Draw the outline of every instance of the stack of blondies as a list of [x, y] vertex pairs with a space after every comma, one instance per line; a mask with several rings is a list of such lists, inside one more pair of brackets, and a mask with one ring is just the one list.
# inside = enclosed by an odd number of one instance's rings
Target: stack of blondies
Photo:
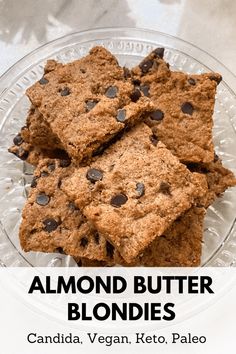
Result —
[[80, 266], [199, 266], [201, 257], [204, 216], [208, 207], [228, 188], [236, 185], [236, 180], [232, 172], [225, 168], [214, 151], [212, 136], [214, 104], [217, 87], [222, 77], [215, 73], [189, 75], [185, 73], [172, 71], [163, 58], [164, 48], [156, 48], [138, 65], [131, 69], [121, 67], [114, 56], [102, 47], [94, 47], [87, 56], [68, 64], [62, 64], [52, 60], [47, 61], [43, 77], [25, 92], [32, 103], [24, 126], [14, 139], [14, 145], [8, 150], [23, 160], [36, 166], [28, 199], [24, 208], [20, 232], [21, 245], [24, 251], [32, 251], [64, 253], [73, 257]]

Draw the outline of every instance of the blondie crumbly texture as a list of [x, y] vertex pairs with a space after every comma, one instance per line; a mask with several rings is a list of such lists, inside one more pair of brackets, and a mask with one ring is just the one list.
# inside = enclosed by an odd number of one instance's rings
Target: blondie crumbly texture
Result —
[[64, 150], [57, 149], [53, 150], [48, 150], [32, 145], [31, 144], [24, 141], [23, 138], [21, 141], [21, 133], [18, 133], [17, 138], [18, 142], [9, 148], [8, 151], [16, 156], [20, 159], [34, 166], [37, 166], [39, 162], [43, 159], [48, 158], [55, 158], [61, 159], [70, 160], [69, 156], [67, 154]]
[[228, 188], [236, 186], [236, 179], [233, 173], [228, 169], [223, 166], [221, 160], [215, 155], [215, 161], [209, 163], [203, 164], [196, 164], [192, 163], [187, 165], [190, 171], [199, 173], [206, 176], [207, 183], [208, 187], [208, 191], [204, 196], [199, 199], [199, 204], [202, 204], [207, 209], [217, 198], [222, 196], [222, 195]]
[[215, 73], [211, 73], [196, 75], [189, 75], [182, 72], [175, 72], [170, 70], [168, 64], [155, 52], [160, 52], [161, 48], [154, 51], [137, 66], [132, 71], [133, 80], [153, 102], [155, 109], [146, 121], [153, 131], [172, 153], [176, 156], [183, 162], [202, 162], [207, 163], [214, 160], [214, 149], [212, 137], [213, 117], [216, 90], [218, 84], [221, 80], [221, 76]]
[[180, 216], [164, 233], [164, 234], [154, 240], [135, 261], [130, 264], [126, 263], [120, 258], [118, 252], [116, 255], [116, 263], [125, 266], [135, 266], [158, 267], [187, 267], [198, 266], [200, 265], [202, 245], [203, 231], [203, 225], [205, 213], [205, 209], [202, 207], [196, 207], [194, 206]]
[[32, 106], [29, 111], [28, 115], [26, 119], [26, 126], [21, 131], [21, 135], [24, 141], [32, 145], [32, 146], [36, 146], [42, 149], [51, 150], [59, 149], [63, 150], [63, 146], [57, 136], [51, 131], [50, 127], [38, 110]]
[[[63, 147], [57, 135], [53, 133], [48, 123], [44, 119], [42, 115], [38, 110], [38, 109], [31, 105], [26, 120], [26, 125], [22, 128], [20, 133], [23, 140], [33, 146], [43, 150], [54, 150], [58, 149], [63, 150]], [[62, 64], [52, 59], [51, 60], [47, 60], [46, 64], [44, 68], [44, 74], [46, 74], [60, 68]], [[55, 154], [55, 158], [57, 157]]]
[[195, 197], [202, 194], [204, 189], [200, 186], [198, 176], [189, 172], [183, 164], [166, 149], [164, 145], [156, 140], [151, 131], [145, 124], [141, 123], [126, 134], [122, 138], [109, 148], [89, 166], [76, 169], [72, 176], [64, 180], [62, 188], [82, 211], [95, 228], [115, 246], [125, 261], [130, 262], [157, 237], [161, 235], [179, 215], [191, 207]]
[[73, 167], [68, 165], [68, 161], [46, 159], [41, 161], [35, 171], [31, 186], [31, 191], [23, 211], [23, 219], [20, 228], [20, 238], [21, 246], [24, 251], [58, 252], [67, 254], [77, 258], [85, 258], [89, 261], [93, 260], [100, 261], [104, 261], [108, 264], [113, 258], [114, 249], [112, 245], [102, 237], [100, 237], [96, 231], [84, 217], [74, 203], [70, 201], [63, 191], [59, 188], [63, 179], [72, 173]]
[[[13, 145], [7, 150], [14, 154], [19, 158], [35, 166], [38, 164], [41, 159], [48, 158], [65, 158], [69, 159], [67, 153], [63, 150], [63, 146], [58, 138], [51, 130], [50, 126], [43, 118], [39, 111], [32, 105], [29, 110], [26, 120], [26, 125], [22, 127], [20, 132], [14, 137], [13, 141]], [[62, 64], [58, 63], [54, 60], [48, 60], [44, 69], [44, 73], [48, 73], [62, 66]]]
[[[131, 266], [133, 267], [137, 266], [154, 267], [195, 267], [200, 265], [202, 249], [203, 227], [205, 213], [205, 209], [201, 207], [193, 207], [183, 214], [166, 230], [164, 234], [157, 238], [145, 249], [143, 253], [136, 258], [132, 263], [126, 263], [121, 257], [118, 252], [115, 252], [114, 261], [113, 265]], [[97, 267], [103, 267], [108, 265], [104, 262], [92, 261], [84, 259], [76, 259], [78, 266]], [[111, 262], [108, 266], [112, 266]]]
[[[195, 267], [200, 265], [202, 249], [203, 227], [205, 213], [205, 209], [201, 207], [193, 207], [183, 214], [166, 230], [164, 234], [157, 238], [145, 249], [143, 253], [136, 258], [136, 260], [131, 263], [127, 263], [123, 260], [118, 252], [115, 252], [114, 261], [113, 265], [131, 266], [133, 267], [137, 266], [154, 267]], [[98, 261], [92, 261], [85, 259], [76, 259], [78, 266], [97, 267], [102, 267], [107, 266], [106, 262]], [[108, 266], [112, 266], [111, 262]]]
[[74, 258], [74, 259], [79, 267], [106, 267], [111, 265], [104, 261], [93, 260], [86, 258]]
[[126, 72], [119, 66], [115, 57], [103, 47], [94, 47], [86, 57], [68, 64], [62, 65], [44, 75], [44, 77], [27, 90], [27, 94], [33, 104], [43, 116], [46, 122], [48, 122], [52, 130], [59, 138], [64, 148], [73, 159], [79, 162], [86, 157], [90, 157], [98, 149], [110, 140], [127, 126], [133, 125], [141, 119], [143, 114], [151, 111], [153, 106], [148, 98], [135, 89], [130, 79], [126, 77]]

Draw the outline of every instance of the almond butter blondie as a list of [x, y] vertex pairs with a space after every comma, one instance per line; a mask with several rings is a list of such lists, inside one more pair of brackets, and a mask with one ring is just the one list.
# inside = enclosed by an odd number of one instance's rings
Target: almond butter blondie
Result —
[[55, 158], [67, 160], [71, 160], [67, 154], [64, 150], [57, 149], [53, 150], [48, 150], [32, 145], [31, 144], [24, 141], [21, 136], [21, 132], [20, 134], [19, 132], [13, 140], [15, 144], [9, 148], [8, 151], [16, 156], [20, 159], [34, 166], [37, 166], [39, 162], [43, 159], [48, 158]]
[[28, 115], [26, 119], [26, 123], [25, 127], [21, 131], [21, 136], [24, 141], [32, 145], [45, 150], [52, 150], [59, 149], [63, 150], [63, 146], [57, 136], [51, 131], [50, 127], [38, 110], [31, 105]]
[[72, 173], [73, 168], [67, 160], [56, 160], [46, 159], [41, 161], [35, 171], [31, 186], [32, 188], [22, 214], [23, 219], [20, 228], [20, 238], [21, 246], [24, 251], [57, 252], [68, 254], [76, 258], [84, 258], [88, 260], [105, 261], [107, 264], [113, 260], [114, 247], [110, 243], [100, 236], [88, 221], [84, 217], [74, 203], [70, 201], [60, 187], [63, 179]]
[[213, 117], [215, 98], [217, 86], [221, 80], [221, 76], [216, 73], [211, 73], [196, 75], [190, 75], [183, 72], [175, 72], [170, 70], [168, 64], [163, 59], [164, 49], [157, 48], [136, 67], [132, 71], [133, 81], [140, 90], [153, 101], [155, 108], [146, 121], [153, 131], [172, 153], [176, 156], [183, 162], [211, 162], [214, 158], [214, 149], [212, 137]]
[[208, 187], [208, 192], [204, 196], [200, 198], [199, 204], [202, 204], [206, 209], [219, 197], [225, 192], [228, 188], [236, 186], [236, 179], [233, 173], [228, 169], [224, 167], [220, 159], [215, 154], [215, 159], [213, 162], [202, 164], [198, 164], [192, 163], [187, 165], [190, 171], [200, 173], [206, 176]]
[[143, 114], [151, 111], [153, 107], [149, 99], [142, 94], [141, 91], [137, 90], [118, 63], [115, 57], [103, 47], [94, 47], [86, 57], [65, 65], [61, 65], [43, 76], [44, 77], [27, 90], [27, 94], [32, 103], [39, 111], [43, 116], [44, 120], [49, 124], [52, 131], [59, 139], [71, 158], [79, 162], [86, 157], [89, 157], [121, 131], [127, 126], [131, 126], [142, 119]]
[[[193, 207], [183, 214], [166, 230], [164, 234], [157, 238], [131, 263], [126, 263], [122, 258], [118, 252], [114, 251], [114, 260], [113, 265], [117, 265], [137, 267], [137, 266], [154, 267], [195, 267], [200, 265], [201, 259], [203, 236], [203, 225], [205, 213], [205, 209], [201, 207]], [[95, 267], [103, 267], [108, 265], [106, 262], [98, 261], [92, 261], [85, 258], [76, 259], [78, 266]]]
[[198, 175], [190, 173], [186, 167], [178, 161], [152, 133], [149, 127], [142, 123], [123, 136], [120, 140], [110, 147], [89, 166], [76, 168], [72, 176], [63, 180], [62, 188], [81, 210], [86, 217], [103, 236], [112, 243], [119, 252], [126, 262], [130, 262], [157, 237], [161, 235], [181, 214], [191, 207], [196, 197], [206, 192], [199, 182]]

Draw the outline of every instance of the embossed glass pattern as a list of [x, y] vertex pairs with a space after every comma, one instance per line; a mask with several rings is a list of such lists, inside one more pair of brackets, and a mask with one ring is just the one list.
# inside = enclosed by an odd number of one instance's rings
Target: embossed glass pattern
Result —
[[[7, 152], [7, 148], [11, 145], [13, 138], [24, 124], [29, 102], [24, 93], [26, 89], [42, 76], [44, 64], [49, 57], [62, 62], [69, 62], [87, 54], [90, 48], [96, 45], [103, 45], [116, 55], [121, 65], [132, 66], [136, 64], [155, 47], [165, 46], [165, 58], [174, 70], [183, 70], [190, 73], [199, 73], [211, 70], [220, 72], [225, 80], [219, 84], [214, 115], [214, 139], [217, 153], [223, 161], [226, 166], [236, 172], [236, 98], [235, 94], [236, 86], [236, 78], [224, 66], [211, 56], [190, 44], [179, 39], [157, 32], [145, 30], [118, 28], [112, 29], [102, 29], [72, 34], [52, 42], [34, 51], [17, 63], [3, 75], [0, 81], [0, 209], [0, 266], [72, 266], [77, 264], [69, 257], [61, 254], [25, 253], [20, 248], [18, 234], [22, 208], [24, 204], [32, 177], [33, 168]], [[208, 209], [205, 222], [203, 246], [202, 265], [213, 266], [229, 266], [234, 265], [236, 254], [236, 235], [235, 216], [236, 196], [235, 189], [230, 189]]]

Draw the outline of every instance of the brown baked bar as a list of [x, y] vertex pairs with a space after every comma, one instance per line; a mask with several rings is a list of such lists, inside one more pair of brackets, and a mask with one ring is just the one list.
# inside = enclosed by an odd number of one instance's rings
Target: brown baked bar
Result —
[[[168, 228], [163, 235], [155, 239], [134, 262], [130, 263], [126, 263], [120, 256], [119, 253], [115, 252], [114, 261], [114, 265], [130, 266], [135, 267], [139, 266], [152, 267], [194, 267], [199, 266], [201, 262], [203, 227], [205, 213], [205, 209], [201, 207], [193, 207], [183, 214]], [[100, 261], [92, 261], [85, 258], [81, 259], [75, 259], [78, 265], [78, 266], [93, 267], [103, 267], [108, 265], [104, 262]]]
[[190, 173], [184, 165], [166, 149], [164, 145], [156, 139], [149, 127], [143, 123], [134, 128], [108, 149], [89, 166], [76, 169], [72, 177], [65, 179], [62, 188], [82, 211], [95, 228], [114, 245], [121, 254], [125, 261], [130, 262], [157, 237], [161, 235], [174, 221], [180, 214], [190, 208], [196, 196], [203, 193], [203, 189], [197, 175]]
[[[58, 160], [44, 159], [36, 169], [32, 182], [32, 189], [23, 213], [23, 220], [20, 229], [20, 237], [22, 248], [26, 251], [57, 252], [65, 253], [74, 257], [80, 266], [109, 266], [118, 264], [127, 265], [113, 246], [97, 233], [80, 212], [60, 188], [63, 179], [72, 173], [73, 167], [69, 166], [65, 161]], [[141, 265], [148, 266], [193, 266], [199, 264], [201, 251], [202, 223], [204, 213], [202, 208], [192, 207], [190, 211], [183, 215], [177, 220], [173, 224], [162, 236], [153, 241], [153, 242], [136, 261], [128, 265], [137, 266]]]
[[26, 125], [21, 131], [21, 136], [24, 141], [34, 146], [36, 146], [45, 150], [52, 150], [59, 149], [63, 150], [63, 146], [58, 138], [51, 130], [47, 122], [43, 118], [37, 109], [32, 106], [29, 111], [28, 115], [26, 119]]
[[[201, 207], [193, 207], [188, 211], [180, 216], [161, 237], [155, 239], [150, 246], [145, 249], [142, 256], [139, 256], [135, 261], [130, 264], [125, 263], [117, 251], [115, 254], [114, 264], [119, 264], [125, 266], [154, 266], [163, 267], [167, 266], [171, 267], [180, 266], [196, 266], [200, 265], [200, 261], [202, 244], [203, 224], [205, 212], [205, 209], [215, 201], [217, 197], [221, 196], [227, 188], [232, 187], [236, 185], [236, 179], [231, 171], [222, 166], [222, 162], [215, 155], [215, 161], [205, 165], [193, 164], [189, 164], [188, 167], [192, 172], [198, 172], [206, 176], [208, 187], [208, 191], [203, 197], [199, 198], [198, 204], [203, 206]], [[84, 259], [81, 265], [90, 266], [104, 266], [104, 263], [88, 264]]]
[[[203, 217], [205, 213], [204, 208], [193, 207], [188, 211], [177, 219], [165, 232], [161, 237], [155, 239], [149, 247], [144, 250], [143, 255], [138, 257], [135, 261], [130, 264], [125, 263], [117, 251], [91, 228], [90, 232], [86, 231], [85, 235], [88, 242], [84, 241], [83, 257], [78, 259], [78, 252], [81, 257], [81, 250], [77, 251], [77, 245], [79, 238], [76, 233], [76, 223], [71, 221], [80, 220], [81, 216], [77, 209], [73, 214], [74, 205], [58, 187], [58, 182], [71, 173], [72, 167], [60, 167], [60, 161], [48, 160], [44, 160], [36, 170], [32, 185], [34, 191], [41, 184], [41, 189], [37, 189], [38, 192], [46, 190], [52, 192], [54, 203], [63, 207], [58, 207], [57, 217], [64, 222], [60, 224], [63, 229], [67, 223], [67, 231], [74, 236], [64, 238], [65, 242], [61, 242], [60, 229], [56, 229], [53, 233], [47, 233], [39, 228], [36, 233], [33, 225], [37, 219], [37, 224], [42, 222], [42, 214], [48, 213], [52, 217], [52, 205], [48, 204], [41, 208], [37, 205], [30, 204], [26, 209], [26, 218], [27, 222], [21, 227], [22, 233], [21, 239], [24, 240], [24, 248], [28, 250], [51, 252], [63, 252], [74, 256], [77, 260], [80, 266], [109, 266], [117, 264], [133, 266], [196, 266], [200, 264]], [[218, 179], [215, 185], [222, 185], [227, 182], [222, 176], [223, 180]], [[91, 240], [91, 233], [97, 236]], [[94, 259], [90, 259], [94, 257], [98, 257], [101, 261]], [[35, 235], [32, 237], [32, 230]], [[83, 217], [83, 222], [87, 223]], [[86, 226], [83, 230], [88, 230]], [[225, 169], [221, 170], [225, 173]], [[89, 255], [90, 258], [85, 257]]]
[[48, 124], [44, 120], [42, 116], [36, 108], [31, 107], [28, 113], [26, 120], [26, 124], [17, 135], [13, 138], [13, 145], [7, 150], [14, 154], [19, 158], [31, 164], [36, 166], [41, 159], [48, 158], [52, 158], [69, 159], [68, 155], [62, 148], [62, 146], [59, 140], [51, 130]]
[[76, 258], [85, 258], [89, 261], [106, 261], [107, 264], [113, 260], [114, 247], [102, 237], [100, 237], [94, 228], [88, 223], [74, 203], [70, 201], [60, 187], [63, 179], [72, 173], [74, 167], [68, 166], [69, 162], [65, 160], [53, 160], [47, 159], [41, 161], [35, 171], [31, 186], [32, 188], [22, 214], [23, 219], [20, 228], [20, 238], [21, 246], [24, 251], [57, 252], [68, 254]]
[[153, 106], [148, 98], [135, 89], [129, 78], [127, 80], [127, 71], [125, 71], [119, 66], [115, 57], [102, 47], [94, 47], [86, 57], [68, 64], [61, 65], [54, 70], [44, 75], [44, 77], [27, 90], [27, 94], [34, 106], [38, 108], [43, 117], [49, 124], [53, 132], [57, 135], [68, 154], [78, 162], [85, 157], [90, 156], [122, 130], [126, 127], [134, 124], [141, 119], [143, 114], [151, 111]]
[[[13, 153], [20, 158], [34, 165], [37, 165], [40, 159], [47, 158], [65, 158], [66, 153], [61, 151], [63, 147], [57, 136], [52, 132], [49, 125], [43, 118], [39, 111], [33, 106], [31, 106], [28, 113], [26, 120], [26, 124], [16, 136], [13, 140], [13, 146], [9, 148], [9, 152]], [[63, 64], [58, 63], [54, 60], [48, 60], [44, 69], [45, 74], [50, 72], [58, 68]]]
[[229, 170], [223, 166], [221, 160], [215, 154], [215, 159], [213, 162], [202, 164], [198, 164], [192, 163], [187, 165], [190, 171], [200, 173], [206, 176], [208, 187], [208, 192], [204, 196], [200, 198], [199, 203], [200, 204], [207, 208], [219, 197], [224, 193], [227, 188], [236, 186], [236, 179], [233, 173]]
[[215, 73], [211, 73], [198, 75], [189, 75], [182, 72], [175, 72], [170, 70], [168, 64], [163, 60], [164, 48], [159, 48], [154, 51], [137, 66], [132, 70], [133, 82], [144, 92], [146, 96], [150, 97], [156, 109], [149, 116], [147, 123], [153, 130], [153, 131], [172, 153], [178, 157], [183, 162], [210, 162], [214, 160], [214, 149], [212, 137], [213, 117], [216, 89], [218, 84], [221, 80], [221, 76]]
[[118, 253], [116, 253], [115, 261], [119, 264], [125, 266], [134, 266], [157, 267], [186, 267], [199, 266], [201, 261], [201, 256], [203, 232], [203, 225], [205, 213], [205, 209], [202, 207], [192, 207], [185, 213], [180, 216], [164, 233], [164, 234], [154, 240], [135, 261], [130, 264], [126, 263], [120, 258]]
[[57, 149], [53, 150], [46, 150], [36, 146], [34, 146], [26, 142], [20, 140], [21, 138], [21, 133], [20, 133], [13, 139], [16, 143], [8, 149], [8, 151], [16, 156], [20, 159], [27, 162], [32, 165], [37, 166], [39, 162], [43, 159], [48, 158], [55, 158], [67, 160], [71, 160], [70, 159], [67, 154], [64, 150]]
[[[45, 150], [54, 150], [58, 149], [63, 150], [63, 146], [57, 136], [52, 132], [50, 127], [48, 123], [44, 120], [38, 109], [31, 105], [26, 120], [26, 127], [22, 128], [20, 134], [22, 139], [26, 142], [35, 147]], [[48, 60], [44, 68], [44, 74], [46, 74], [60, 68], [62, 64], [57, 62], [54, 60]]]

